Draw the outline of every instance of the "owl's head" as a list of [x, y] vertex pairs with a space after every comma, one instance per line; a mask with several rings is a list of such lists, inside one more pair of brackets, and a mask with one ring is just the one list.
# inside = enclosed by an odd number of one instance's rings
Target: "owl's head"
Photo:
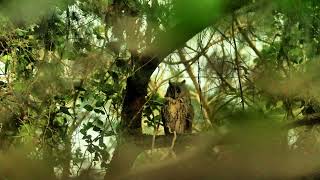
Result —
[[188, 94], [185, 84], [185, 80], [184, 80], [180, 82], [173, 82], [169, 81], [169, 86], [166, 93], [165, 97], [170, 97], [174, 99], [175, 99], [187, 96], [188, 95], [187, 92]]

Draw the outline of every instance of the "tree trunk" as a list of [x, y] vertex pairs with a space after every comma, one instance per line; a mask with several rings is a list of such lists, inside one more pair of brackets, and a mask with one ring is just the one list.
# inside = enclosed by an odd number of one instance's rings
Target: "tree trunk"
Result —
[[139, 147], [132, 143], [123, 143], [119, 145], [118, 146], [114, 153], [108, 169], [106, 174], [104, 178], [105, 180], [114, 179], [129, 172], [136, 158], [143, 150], [143, 149]]
[[62, 163], [63, 168], [62, 175], [62, 179], [65, 180], [69, 179], [69, 177], [71, 173], [71, 165], [72, 153], [71, 151], [72, 147], [71, 140], [72, 136], [67, 136], [65, 142], [64, 156], [63, 161], [63, 165]]

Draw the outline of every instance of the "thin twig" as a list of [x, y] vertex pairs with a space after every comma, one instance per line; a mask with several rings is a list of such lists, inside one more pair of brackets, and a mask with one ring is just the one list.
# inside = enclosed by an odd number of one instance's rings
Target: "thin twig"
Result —
[[232, 34], [234, 47], [235, 53], [235, 58], [236, 68], [238, 77], [238, 81], [240, 90], [241, 102], [243, 111], [244, 109], [244, 99], [242, 86], [241, 77], [240, 71], [239, 60], [238, 58], [239, 56], [237, 48], [237, 44], [235, 39], [234, 28], [234, 23], [235, 17], [233, 14], [232, 29]]

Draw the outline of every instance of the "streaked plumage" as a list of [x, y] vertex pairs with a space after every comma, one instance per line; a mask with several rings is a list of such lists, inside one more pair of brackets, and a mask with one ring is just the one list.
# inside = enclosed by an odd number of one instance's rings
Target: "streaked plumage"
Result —
[[178, 134], [189, 133], [191, 133], [192, 129], [192, 122], [194, 114], [193, 108], [191, 104], [190, 95], [185, 85], [185, 80], [181, 82], [172, 83], [174, 82], [169, 82], [169, 86], [166, 93], [165, 98], [165, 102], [161, 110], [162, 120], [164, 127], [165, 133], [167, 134], [175, 132]]

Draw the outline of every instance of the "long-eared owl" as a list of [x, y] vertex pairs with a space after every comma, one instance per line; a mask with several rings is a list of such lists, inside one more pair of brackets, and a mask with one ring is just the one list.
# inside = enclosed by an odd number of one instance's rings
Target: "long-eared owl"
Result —
[[183, 82], [170, 82], [169, 80], [169, 86], [165, 95], [165, 101], [163, 106], [161, 110], [162, 121], [164, 128], [164, 129], [166, 135], [174, 132], [174, 131], [178, 134], [187, 133], [191, 133], [192, 129], [192, 124], [194, 113], [193, 106], [192, 108], [191, 102], [190, 95], [185, 84], [185, 80], [181, 81]]

